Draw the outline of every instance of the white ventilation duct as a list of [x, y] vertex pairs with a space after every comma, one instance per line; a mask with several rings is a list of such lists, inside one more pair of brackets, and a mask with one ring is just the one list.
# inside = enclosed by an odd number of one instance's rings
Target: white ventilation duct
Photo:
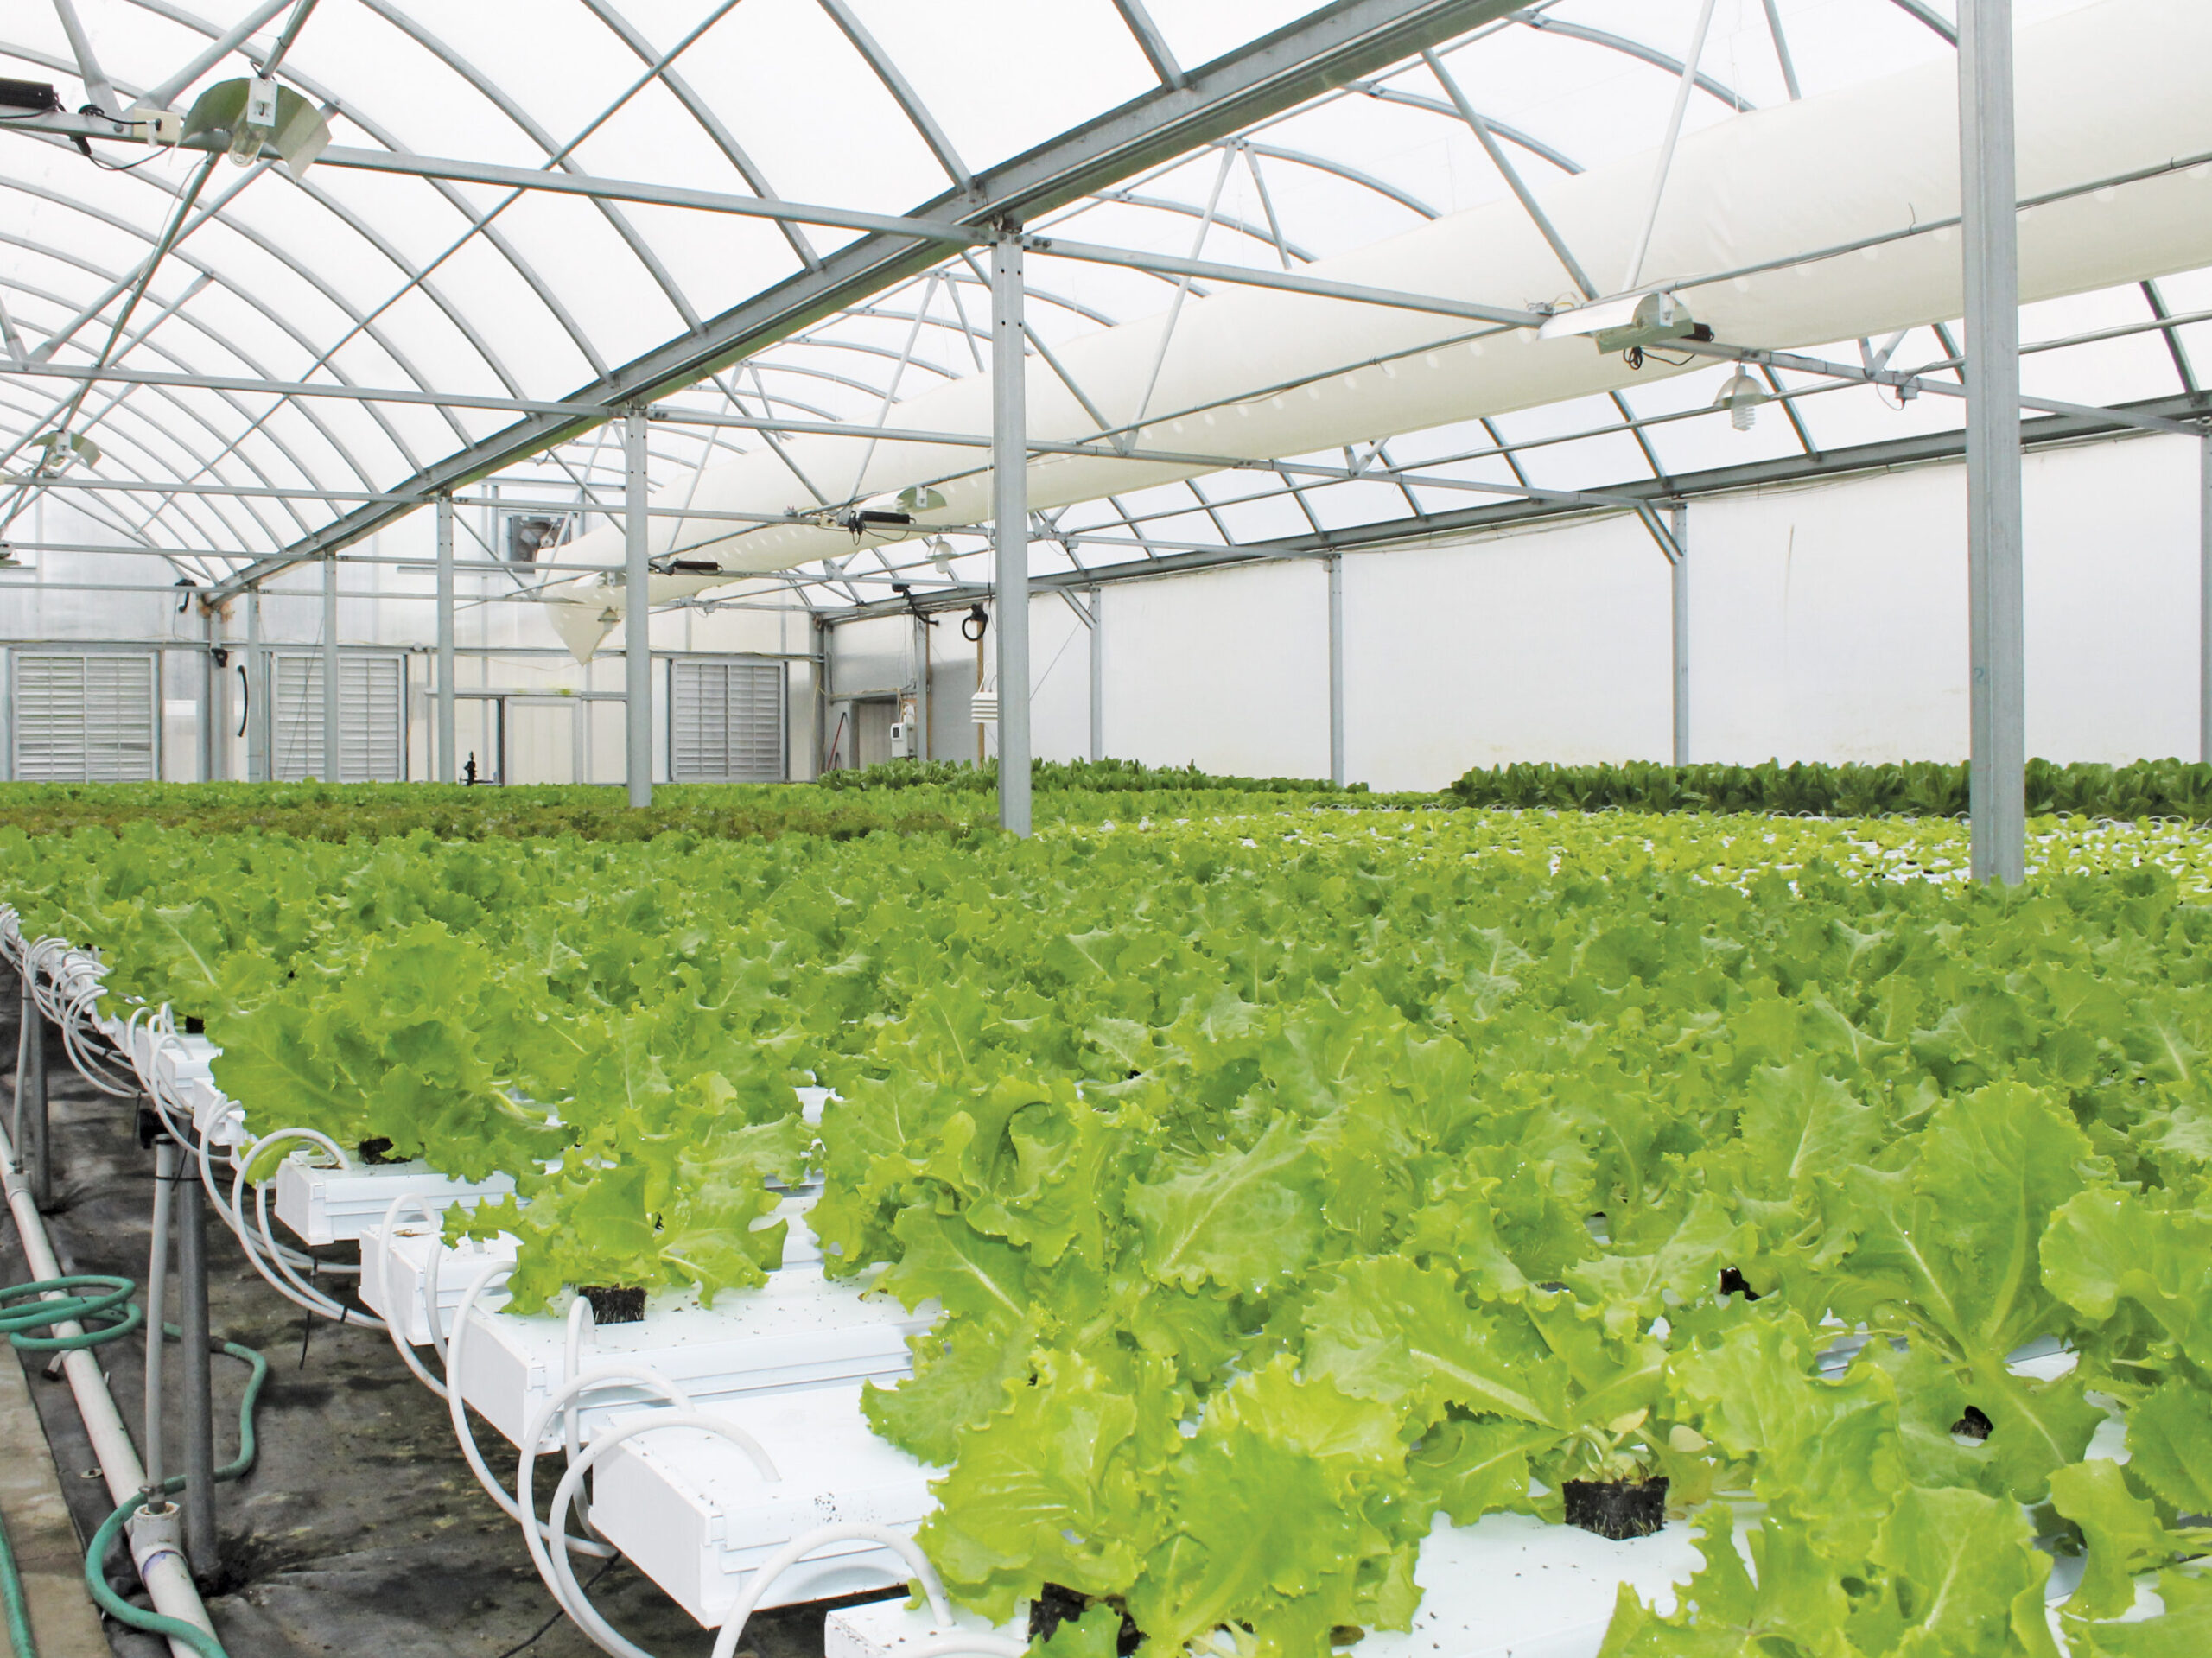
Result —
[[[1957, 317], [1962, 307], [1961, 239], [1955, 227], [1916, 231], [1959, 213], [1955, 64], [1948, 55], [1886, 79], [1728, 119], [1681, 141], [1645, 269], [1647, 286], [1675, 288], [1722, 342], [1783, 350], [1893, 332]], [[1467, 338], [1485, 324], [1262, 289], [1230, 289], [1184, 305], [1147, 409], [1139, 410], [1166, 314], [1070, 341], [1057, 354], [1094, 404], [1116, 423], [1151, 414], [1133, 447], [1260, 460], [1306, 454], [1630, 386], [1680, 372], [1652, 359], [1640, 373], [1580, 338], [1541, 341], [1528, 329]], [[2016, 49], [2021, 199], [2061, 198], [2022, 212], [2019, 228], [2022, 299], [2041, 301], [2212, 264], [2212, 166], [2175, 164], [2212, 153], [2212, 101], [2203, 97], [2202, 65], [2212, 61], [2212, 7], [2199, 0], [2101, 0], [2020, 31]], [[1567, 304], [1576, 298], [1558, 260], [1518, 204], [1507, 199], [1433, 221], [1386, 242], [1305, 268], [1314, 276], [1495, 305]], [[990, 489], [982, 452], [970, 447], [816, 435], [785, 437], [781, 448], [810, 479], [869, 497], [935, 484], [945, 504], [921, 516], [921, 527], [987, 519]], [[716, 561], [721, 573], [653, 578], [653, 602], [855, 550], [850, 532], [799, 521], [731, 531], [726, 521], [652, 519], [651, 552]], [[1622, 270], [1648, 202], [1654, 162], [1647, 155], [1545, 185], [1542, 204], [1586, 271]], [[1214, 469], [1107, 457], [1048, 455], [1030, 463], [1030, 501], [1046, 510]], [[690, 499], [699, 509], [775, 515], [813, 500], [776, 450], [766, 448], [706, 467]], [[593, 575], [546, 591], [561, 637], [584, 659], [622, 615], [620, 579]], [[893, 419], [905, 429], [987, 435], [991, 391], [987, 374], [946, 384], [897, 404]], [[1084, 442], [1097, 426], [1046, 364], [1027, 362], [1030, 436], [1047, 441]], [[561, 549], [581, 562], [620, 564], [623, 533], [612, 524]], [[1804, 254], [1853, 249], [1808, 264]]]

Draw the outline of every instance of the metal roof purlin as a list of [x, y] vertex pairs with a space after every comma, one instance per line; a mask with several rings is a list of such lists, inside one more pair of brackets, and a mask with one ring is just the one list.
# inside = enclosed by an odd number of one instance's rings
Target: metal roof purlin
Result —
[[[971, 227], [1010, 214], [1026, 221], [1241, 129], [1510, 12], [1510, 0], [1341, 0], [1186, 73], [1183, 86], [1161, 86], [976, 176], [973, 190], [924, 204], [919, 216], [950, 213]], [[870, 232], [690, 333], [670, 340], [564, 398], [611, 411], [622, 402], [654, 398], [684, 387], [813, 321], [938, 263], [941, 246], [905, 235]], [[604, 419], [535, 414], [425, 467], [390, 492], [416, 505], [538, 453]], [[372, 533], [409, 509], [378, 502], [365, 505], [229, 579], [217, 591], [229, 593], [294, 562]]]

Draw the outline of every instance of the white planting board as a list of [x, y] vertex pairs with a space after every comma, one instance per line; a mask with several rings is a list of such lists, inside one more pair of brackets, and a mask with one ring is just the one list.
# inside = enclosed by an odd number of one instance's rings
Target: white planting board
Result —
[[[893, 1300], [826, 1280], [818, 1267], [794, 1267], [778, 1272], [759, 1290], [728, 1292], [709, 1309], [688, 1294], [656, 1294], [649, 1299], [647, 1317], [638, 1323], [597, 1327], [586, 1340], [578, 1369], [588, 1372], [595, 1360], [645, 1365], [683, 1388], [699, 1407], [715, 1407], [734, 1398], [868, 1380], [889, 1381], [908, 1373], [907, 1337], [927, 1327], [934, 1313], [909, 1314]], [[567, 1374], [565, 1322], [550, 1314], [527, 1318], [473, 1311], [459, 1376], [463, 1398], [512, 1442]], [[607, 1417], [649, 1402], [658, 1395], [627, 1382], [591, 1394], [581, 1415], [587, 1437]]]
[[[394, 1201], [403, 1196], [416, 1197], [437, 1212], [456, 1201], [472, 1197], [495, 1197], [514, 1191], [513, 1179], [501, 1173], [473, 1184], [441, 1175], [420, 1160], [340, 1169], [316, 1160], [325, 1154], [314, 1148], [294, 1153], [278, 1166], [274, 1207], [277, 1217], [307, 1244], [320, 1245], [360, 1239], [365, 1229], [380, 1223]], [[402, 1220], [421, 1217], [412, 1206], [402, 1212]]]
[[[804, 1216], [814, 1195], [802, 1192], [785, 1198], [776, 1213], [790, 1221], [785, 1264], [759, 1289], [725, 1291], [709, 1308], [689, 1293], [653, 1292], [643, 1321], [593, 1327], [586, 1335], [578, 1369], [588, 1371], [595, 1360], [649, 1366], [683, 1388], [703, 1408], [732, 1399], [870, 1380], [887, 1382], [909, 1373], [907, 1339], [935, 1321], [934, 1303], [910, 1313], [887, 1295], [866, 1293], [859, 1282], [828, 1280]], [[472, 1311], [458, 1378], [464, 1399], [512, 1442], [568, 1374], [566, 1309], [524, 1318], [479, 1306]], [[378, 1275], [369, 1236], [364, 1239], [364, 1294], [416, 1305], [431, 1240], [407, 1237], [403, 1228], [391, 1284], [371, 1284]], [[626, 1383], [592, 1394], [581, 1417], [587, 1437], [610, 1416], [649, 1403], [658, 1395]], [[451, 1308], [493, 1255], [442, 1258], [438, 1271], [441, 1305]]]
[[[363, 1269], [359, 1295], [370, 1310], [389, 1321], [398, 1312], [410, 1344], [425, 1346], [432, 1340], [423, 1293], [435, 1260], [441, 1333], [450, 1333], [453, 1317], [467, 1286], [492, 1260], [511, 1261], [516, 1258], [518, 1240], [506, 1232], [490, 1241], [464, 1240], [457, 1248], [443, 1243], [438, 1227], [403, 1213], [389, 1261], [387, 1283], [381, 1215], [361, 1229], [359, 1235]], [[784, 1260], [785, 1267], [819, 1264], [819, 1247], [803, 1217], [819, 1193], [805, 1191], [784, 1198], [769, 1219], [789, 1219]], [[504, 1293], [494, 1289], [480, 1299], [493, 1308], [504, 1304]]]
[[[595, 1528], [702, 1625], [717, 1625], [727, 1617], [759, 1565], [782, 1546], [816, 1527], [839, 1522], [873, 1523], [911, 1531], [933, 1505], [926, 1485], [938, 1472], [872, 1435], [860, 1411], [861, 1387], [844, 1384], [721, 1401], [712, 1413], [753, 1434], [776, 1465], [779, 1479], [766, 1483], [749, 1458], [728, 1441], [698, 1427], [669, 1427], [636, 1437], [613, 1450], [596, 1467], [591, 1516]], [[784, 1605], [902, 1585], [912, 1572], [894, 1551], [863, 1540], [831, 1544], [777, 1579], [761, 1604]], [[653, 1412], [632, 1412], [612, 1419], [621, 1426], [652, 1417]]]
[[[1414, 1577], [1425, 1593], [1410, 1631], [1372, 1633], [1350, 1649], [1351, 1658], [1595, 1658], [1611, 1617], [1618, 1585], [1624, 1583], [1663, 1609], [1672, 1609], [1675, 1587], [1687, 1581], [1701, 1563], [1686, 1522], [1673, 1521], [1659, 1534], [1618, 1543], [1580, 1530], [1518, 1515], [1492, 1515], [1471, 1527], [1452, 1528], [1442, 1518], [1421, 1548]], [[825, 1629], [825, 1658], [887, 1658], [934, 1634], [930, 1611], [897, 1600], [834, 1611]], [[962, 1614], [957, 1627], [977, 1634], [988, 1628], [982, 1619]], [[1026, 1640], [1025, 1618], [999, 1632]]]
[[[512, 1261], [518, 1241], [505, 1232], [491, 1241], [465, 1240], [456, 1247], [444, 1244], [435, 1223], [402, 1219], [387, 1259], [381, 1225], [373, 1223], [363, 1229], [360, 1240], [361, 1261], [360, 1299], [369, 1309], [388, 1323], [399, 1321], [405, 1338], [414, 1346], [429, 1345], [433, 1339], [424, 1297], [433, 1262], [436, 1263], [440, 1334], [448, 1334], [461, 1298], [478, 1274], [493, 1261]], [[482, 1299], [493, 1305], [504, 1301], [505, 1294], [494, 1292]]]

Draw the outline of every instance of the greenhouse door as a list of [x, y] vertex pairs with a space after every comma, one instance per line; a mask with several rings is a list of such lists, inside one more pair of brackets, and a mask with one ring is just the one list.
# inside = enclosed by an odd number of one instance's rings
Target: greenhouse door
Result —
[[[404, 668], [401, 656], [347, 652], [341, 657], [339, 673], [338, 782], [395, 782], [406, 780]], [[275, 779], [293, 782], [322, 776], [324, 770], [323, 663], [320, 653], [284, 652], [272, 657], [275, 688], [270, 744]]]
[[12, 662], [12, 777], [18, 781], [96, 782], [158, 780], [159, 770], [156, 702], [156, 658], [152, 653], [60, 653], [16, 651]]
[[680, 658], [670, 662], [670, 778], [674, 782], [779, 782], [786, 779], [785, 732], [785, 668], [779, 661]]

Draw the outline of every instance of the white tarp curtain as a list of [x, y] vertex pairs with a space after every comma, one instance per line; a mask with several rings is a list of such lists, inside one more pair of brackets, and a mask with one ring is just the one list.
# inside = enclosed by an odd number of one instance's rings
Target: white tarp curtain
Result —
[[[334, 142], [889, 211], [906, 210], [1152, 86], [1154, 73], [1110, 0], [481, 0], [467, 7], [321, 0], [284, 67], [287, 82], [331, 111]], [[849, 233], [329, 168], [292, 179], [221, 166], [135, 319], [123, 361], [137, 367], [532, 397], [556, 397], [796, 272]], [[1077, 206], [1047, 227], [1065, 236], [1278, 269], [1346, 253], [1510, 194], [1451, 96], [1477, 107], [1536, 194], [1652, 148], [1671, 106], [1698, 0], [1556, 0], [1448, 47], [1440, 60], [1454, 88], [1418, 60]], [[1630, 433], [1623, 419], [1702, 410], [1723, 369], [1400, 436], [1374, 461], [1481, 482], [1583, 488], [1955, 426], [1958, 409], [1929, 397], [1899, 410], [1866, 390], [1807, 399], [1802, 436], [1775, 412], [1746, 435], [1707, 415]], [[98, 475], [355, 492], [384, 487], [510, 419], [491, 412], [166, 389], [100, 388], [85, 404], [107, 457]], [[163, 156], [129, 173], [101, 171], [71, 148], [0, 134], [0, 295], [29, 349], [86, 361], [194, 162]], [[863, 422], [986, 362], [988, 309], [976, 264], [958, 258], [760, 354], [689, 398], [703, 407]], [[1337, 482], [1239, 473], [1141, 486], [1061, 515], [1058, 530], [1204, 545], [1262, 539], [1467, 505], [1453, 490], [1368, 476]], [[1789, 60], [1808, 98], [1948, 59], [1948, 4], [1908, 8], [1891, 0], [1778, 0]], [[158, 545], [264, 553], [329, 520], [343, 505], [147, 492], [98, 498], [98, 513], [118, 532]], [[173, 73], [251, 8], [242, 0], [188, 11], [159, 0], [78, 0], [103, 68], [124, 97]], [[2031, 356], [2029, 390], [2084, 403], [2171, 395], [2183, 389], [2205, 323]], [[1790, 99], [1764, 0], [1719, 0], [1688, 122], [1695, 132]], [[1053, 348], [1173, 303], [1173, 278], [1038, 260], [1029, 315]], [[2212, 308], [2212, 276], [2191, 272], [2029, 308], [2027, 337], [2047, 340]], [[1296, 17], [1294, 0], [1153, 0], [1149, 11], [1180, 63], [1197, 64]], [[72, 107], [85, 98], [53, 7], [27, 0], [0, 18], [0, 74], [55, 82]], [[764, 447], [755, 436], [656, 426], [652, 438], [661, 498], [680, 501], [700, 461]], [[547, 489], [619, 497], [620, 448], [601, 433], [524, 470]], [[0, 366], [0, 449], [35, 434], [68, 387]], [[1936, 332], [1918, 328], [1897, 348], [1905, 367], [1950, 354]], [[970, 578], [982, 569], [978, 540], [954, 537], [942, 569]], [[2024, 28], [2089, 0], [2018, 0]], [[1076, 554], [1041, 539], [1032, 554], [1039, 569], [1066, 569]], [[1488, 295], [1507, 305], [1565, 295], [1560, 275], [1543, 291]], [[851, 475], [810, 480], [831, 500], [853, 492]], [[1848, 154], [1805, 197], [1848, 181]], [[2119, 71], [2157, 43], [2118, 41]], [[244, 72], [235, 54], [200, 83]]]

